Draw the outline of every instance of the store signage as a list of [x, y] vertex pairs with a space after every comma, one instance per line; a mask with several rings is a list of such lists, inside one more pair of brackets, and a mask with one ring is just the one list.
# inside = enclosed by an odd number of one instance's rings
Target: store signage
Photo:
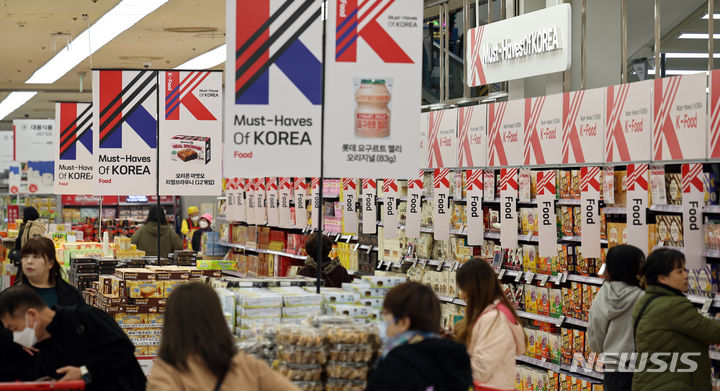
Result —
[[27, 186], [27, 163], [14, 162], [9, 165], [9, 176], [8, 180], [9, 192], [12, 194], [27, 194], [28, 191]]
[[558, 164], [561, 162], [562, 154], [563, 102], [561, 94], [544, 97], [529, 98], [525, 99], [524, 153], [524, 165], [532, 165]]
[[581, 253], [584, 258], [601, 258], [601, 252], [600, 233], [601, 229], [600, 210], [599, 206], [601, 182], [601, 172], [600, 167], [581, 167], [580, 189], [581, 193]]
[[466, 57], [469, 61], [466, 79], [469, 87], [563, 71], [567, 70], [571, 63], [571, 4], [561, 4], [468, 30], [467, 35]]
[[322, 197], [320, 192], [319, 181], [319, 177], [312, 177], [311, 180], [310, 185], [312, 205], [311, 206], [311, 218], [312, 230], [319, 230], [319, 222], [321, 218], [320, 210], [322, 201]]
[[266, 185], [267, 178], [257, 178], [256, 187], [255, 189], [256, 193], [256, 201], [255, 220], [256, 224], [261, 225], [265, 225], [267, 222], [267, 200]]
[[429, 168], [457, 167], [457, 121], [458, 117], [457, 109], [442, 110], [432, 111], [429, 114], [429, 137], [428, 142], [429, 164]]
[[538, 256], [543, 257], [553, 257], [557, 256], [557, 221], [555, 208], [556, 186], [556, 170], [544, 170], [537, 172], [537, 205], [538, 227], [538, 239], [539, 245], [538, 252]]
[[5, 170], [9, 168], [10, 163], [14, 160], [13, 155], [14, 142], [13, 139], [13, 131], [0, 131], [0, 172]]
[[160, 86], [159, 93], [160, 108], [159, 123], [160, 156], [160, 193], [206, 196], [218, 196], [222, 189], [221, 175], [223, 167], [220, 152], [222, 145], [222, 73], [210, 71], [159, 71]]
[[501, 169], [500, 194], [501, 236], [500, 241], [502, 248], [507, 249], [516, 249], [518, 246], [518, 230], [517, 207], [518, 185], [518, 169]]
[[292, 180], [288, 177], [281, 177], [279, 180], [279, 204], [278, 208], [279, 222], [279, 226], [283, 228], [291, 228], [293, 227], [291, 211], [292, 189]]
[[610, 205], [614, 204], [614, 184], [615, 180], [614, 173], [614, 167], [610, 166], [603, 167], [603, 200], [606, 205]]
[[8, 205], [7, 208], [7, 221], [10, 222], [15, 222], [18, 220], [20, 220], [19, 207], [18, 205]]
[[421, 91], [423, 4], [421, 0], [385, 1], [331, 0], [326, 3], [328, 42], [325, 55], [325, 127], [331, 131], [325, 131], [325, 158], [334, 164], [325, 167], [328, 177], [350, 177], [406, 178], [417, 170], [418, 138]]
[[18, 161], [41, 161], [46, 160], [50, 157], [55, 155], [54, 120], [50, 119], [13, 119], [14, 149], [13, 160]]
[[492, 167], [509, 166], [518, 166], [523, 164], [523, 135], [525, 119], [524, 116], [524, 100], [516, 100], [489, 104], [488, 112], [488, 165]]
[[239, 221], [237, 217], [237, 185], [236, 178], [226, 178], [225, 183], [225, 218], [230, 222]]
[[648, 206], [648, 164], [628, 164], [627, 167], [627, 233], [627, 244], [633, 245], [648, 253], [648, 229], [646, 217], [646, 210]]
[[237, 210], [236, 215], [238, 221], [247, 222], [247, 209], [246, 190], [248, 185], [248, 181], [244, 178], [235, 178], [236, 194], [235, 192], [236, 200], [236, 208]]
[[482, 204], [484, 182], [483, 184], [483, 170], [468, 170], [466, 173], [467, 177], [466, 182], [466, 197], [467, 203], [466, 207], [467, 231], [467, 239], [468, 245], [475, 246], [480, 246], [484, 244], [484, 220]]
[[384, 179], [382, 188], [384, 203], [383, 202], [382, 220], [384, 229], [383, 230], [383, 239], [398, 239], [398, 220], [397, 207], [398, 187], [396, 179]]
[[95, 182], [93, 194], [106, 195], [152, 194], [156, 192], [156, 185], [158, 114], [158, 71], [148, 70], [93, 70], [93, 128], [93, 147], [95, 159], [93, 178]]
[[483, 170], [483, 184], [484, 182], [483, 191], [483, 198], [485, 202], [494, 202], [496, 194], [495, 189], [495, 174], [494, 170], [490, 169]]
[[100, 202], [104, 205], [118, 205], [118, 196], [106, 196], [84, 195], [62, 195], [61, 199], [62, 201], [62, 205], [75, 206], [99, 206]]
[[[321, 1], [263, 0], [227, 0], [226, 17], [227, 35], [227, 55], [226, 70], [224, 171], [226, 175], [251, 176], [272, 176], [287, 175], [308, 177], [318, 175], [319, 169], [322, 90], [322, 38]], [[293, 156], [293, 164], [289, 164], [277, 156]]]
[[93, 124], [91, 103], [57, 102], [55, 106], [56, 119], [54, 124], [55, 168], [56, 177], [54, 194], [87, 194], [93, 192], [95, 183], [93, 175], [95, 160], [93, 153], [93, 133], [91, 129]]
[[417, 169], [424, 169], [430, 167], [429, 158], [428, 143], [429, 133], [429, 112], [425, 112], [420, 114], [419, 140], [418, 165]]
[[707, 149], [707, 142], [706, 138], [707, 128], [706, 95], [707, 78], [704, 72], [692, 75], [654, 79], [654, 115], [652, 145], [652, 157], [654, 161], [694, 159], [701, 159], [706, 157]]
[[54, 172], [55, 166], [54, 161], [27, 161], [27, 190], [28, 194], [54, 194]]
[[709, 114], [708, 134], [707, 153], [708, 158], [720, 158], [720, 70], [713, 70], [710, 74]]
[[376, 218], [377, 214], [376, 209], [376, 199], [375, 199], [377, 192], [376, 183], [374, 179], [362, 179], [362, 234], [375, 234], [377, 230], [377, 222]]
[[246, 210], [246, 220], [249, 225], [256, 224], [256, 220], [255, 216], [256, 212], [256, 178], [249, 178], [247, 182], [246, 199], [247, 203]]
[[308, 185], [304, 178], [295, 178], [293, 186], [294, 188], [295, 217], [295, 228], [306, 228], [308, 224], [307, 221], [307, 208], [306, 210], [307, 192]]
[[358, 231], [358, 213], [357, 209], [358, 197], [358, 182], [356, 178], [342, 178], [342, 201], [343, 212], [342, 216], [343, 222], [343, 233], [348, 234], [356, 234]]
[[704, 202], [703, 164], [699, 163], [695, 164], [683, 164], [681, 169], [682, 173], [682, 180], [683, 228], [682, 239], [678, 233], [671, 232], [671, 236], [684, 241], [684, 253], [687, 267], [691, 269], [700, 269], [706, 267], [706, 262], [703, 254], [703, 250], [705, 246], [704, 239], [704, 225], [702, 217], [702, 210]]
[[267, 208], [267, 217], [268, 225], [272, 227], [279, 227], [278, 200], [278, 184], [277, 177], [271, 177], [266, 179]]
[[652, 96], [653, 80], [638, 82], [607, 87], [606, 92], [607, 101], [606, 110], [605, 163], [616, 163], [636, 161], [646, 161], [650, 160], [652, 128], [653, 123], [652, 112]]
[[424, 180], [424, 171], [420, 169], [415, 178], [408, 181], [408, 193], [406, 217], [406, 225], [405, 234], [408, 239], [418, 239], [420, 236], [421, 218], [422, 210], [422, 199]]
[[433, 183], [434, 191], [433, 195], [434, 197], [433, 224], [434, 240], [449, 240], [449, 231], [451, 210], [449, 200], [449, 168], [434, 169]]
[[[458, 155], [457, 162], [459, 167], [486, 167], [487, 159], [487, 105], [477, 105], [458, 108]], [[482, 175], [480, 178], [482, 182]]]
[[562, 164], [603, 163], [603, 150], [605, 130], [605, 88], [575, 91], [563, 93], [563, 121], [562, 144]]

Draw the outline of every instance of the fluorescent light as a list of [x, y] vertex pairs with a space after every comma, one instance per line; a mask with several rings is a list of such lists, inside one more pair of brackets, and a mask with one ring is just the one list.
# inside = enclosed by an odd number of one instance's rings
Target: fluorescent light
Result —
[[36, 71], [25, 83], [29, 84], [52, 84], [89, 56], [136, 23], [168, 1], [169, 0], [123, 0], [99, 19], [96, 23], [76, 37], [72, 42]]
[[[687, 75], [701, 73], [706, 73], [707, 75], [707, 71], [697, 70], [666, 70], [665, 74], [668, 76]], [[649, 75], [653, 75], [655, 74], [655, 70], [653, 69], [649, 69], [648, 72]]]
[[[720, 20], [720, 14], [716, 13], [714, 13], [713, 16], [713, 20]], [[708, 13], [704, 13], [706, 14], [701, 18], [706, 20], [709, 19], [709, 15]]]
[[5, 99], [0, 102], [0, 119], [3, 119], [10, 114], [20, 107], [32, 98], [38, 93], [34, 91], [16, 91], [10, 93]]
[[191, 59], [175, 68], [181, 70], [185, 69], [190, 70], [196, 70], [212, 68], [226, 61], [226, 43], [220, 46], [196, 57]]
[[[708, 59], [708, 52], [686, 52], [688, 53], [680, 52], [669, 52], [664, 54], [666, 58], [703, 58]], [[714, 53], [713, 58], [720, 58], [720, 53]]]
[[[703, 39], [707, 40], [710, 34], [706, 33], [681, 33], [678, 38], [681, 39]], [[716, 33], [714, 34], [713, 35], [714, 39], [720, 39], [720, 34]]]

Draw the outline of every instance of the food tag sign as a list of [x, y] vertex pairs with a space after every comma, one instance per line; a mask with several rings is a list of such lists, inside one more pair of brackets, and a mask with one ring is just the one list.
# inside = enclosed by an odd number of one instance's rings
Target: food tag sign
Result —
[[582, 167], [580, 188], [581, 192], [581, 211], [582, 215], [581, 236], [581, 242], [582, 256], [585, 258], [601, 258], [599, 200], [600, 191], [601, 171], [599, 167]]
[[362, 179], [362, 185], [363, 197], [362, 202], [363, 214], [362, 218], [363, 224], [362, 230], [363, 234], [374, 234], [377, 230], [377, 223], [376, 216], [377, 216], [375, 199], [376, 193], [376, 181], [373, 179]]
[[434, 240], [449, 240], [449, 227], [450, 223], [449, 202], [449, 168], [434, 169], [433, 187], [434, 185], [434, 197], [435, 205], [433, 218], [434, 228]]
[[537, 172], [537, 214], [540, 220], [538, 225], [539, 245], [538, 252], [540, 257], [550, 257], [557, 256], [557, 221], [554, 202], [556, 191], [556, 170], [545, 170]]
[[466, 184], [467, 202], [466, 211], [467, 217], [467, 237], [468, 245], [477, 246], [484, 244], [484, 225], [482, 204], [483, 192], [483, 170], [468, 170], [466, 173], [467, 177]]
[[417, 239], [420, 235], [420, 227], [422, 207], [423, 179], [425, 173], [420, 169], [418, 176], [414, 179], [409, 181], [408, 186], [407, 217], [406, 215], [406, 237], [410, 239]]
[[628, 196], [627, 205], [627, 222], [628, 226], [627, 243], [635, 246], [641, 249], [646, 253], [648, 252], [648, 228], [646, 218], [646, 211], [648, 200], [648, 164], [628, 164], [627, 169], [627, 192]]
[[383, 194], [385, 202], [383, 205], [383, 226], [384, 224], [383, 237], [386, 239], [397, 239], [398, 235], [397, 197], [398, 191], [398, 187], [395, 179], [385, 179], [383, 182]]
[[518, 227], [517, 210], [518, 180], [518, 169], [501, 169], [500, 195], [501, 209], [501, 237], [500, 239], [502, 248], [507, 249], [516, 249], [518, 246]]
[[279, 226], [285, 228], [292, 228], [291, 213], [290, 202], [292, 198], [292, 185], [291, 178], [287, 177], [280, 177], [279, 180], [279, 207], [278, 211], [279, 219]]
[[307, 227], [307, 212], [306, 208], [307, 188], [307, 184], [304, 178], [295, 178], [294, 183], [295, 216], [295, 228], [303, 228]]
[[358, 222], [356, 206], [357, 200], [357, 180], [354, 178], [342, 178], [343, 194], [343, 225], [344, 223], [343, 232], [349, 234], [357, 233]]
[[707, 265], [702, 253], [704, 246], [704, 236], [702, 218], [702, 208], [704, 204], [704, 184], [702, 180], [703, 172], [703, 165], [700, 163], [696, 164], [682, 164], [682, 186], [683, 190], [682, 199], [683, 206], [684, 252], [688, 269], [702, 269]]

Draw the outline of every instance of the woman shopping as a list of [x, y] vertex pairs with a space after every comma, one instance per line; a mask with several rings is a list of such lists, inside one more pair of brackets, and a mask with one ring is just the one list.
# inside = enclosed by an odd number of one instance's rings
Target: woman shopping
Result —
[[202, 245], [202, 239], [203, 233], [209, 232], [213, 231], [211, 226], [213, 219], [211, 215], [206, 213], [199, 218], [198, 225], [198, 229], [193, 232], [191, 243], [192, 250], [197, 252], [201, 251]]
[[46, 233], [46, 227], [40, 220], [40, 215], [36, 208], [29, 206], [24, 208], [23, 213], [23, 218], [22, 223], [19, 229], [18, 236], [15, 242], [15, 248], [8, 257], [16, 264], [20, 262], [22, 248], [28, 240]]
[[[341, 287], [342, 283], [347, 282], [352, 282], [353, 278], [349, 275], [347, 271], [339, 262], [338, 258], [332, 259], [329, 256], [332, 249], [333, 242], [329, 237], [316, 232], [308, 236], [305, 243], [305, 247], [307, 254], [307, 258], [305, 262], [305, 266], [298, 271], [298, 275], [313, 278], [317, 278], [317, 268], [320, 268], [322, 277], [325, 283], [325, 287]], [[321, 248], [322, 255], [321, 260], [317, 262], [318, 250]]]
[[160, 237], [159, 242], [159, 256], [166, 257], [174, 251], [183, 249], [183, 242], [168, 223], [163, 209], [156, 206], [152, 206], [149, 211], [145, 224], [136, 232], [131, 236], [131, 243], [136, 245], [139, 250], [145, 251], [146, 256], [158, 256], [158, 236]]

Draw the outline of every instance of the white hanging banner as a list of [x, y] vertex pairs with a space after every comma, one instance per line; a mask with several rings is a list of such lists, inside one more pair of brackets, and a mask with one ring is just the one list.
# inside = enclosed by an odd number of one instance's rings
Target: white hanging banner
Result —
[[54, 194], [54, 171], [55, 165], [53, 161], [27, 161], [27, 184], [28, 194]]
[[434, 170], [433, 184], [434, 188], [433, 198], [434, 202], [433, 221], [434, 240], [449, 240], [450, 213], [449, 196], [449, 169], [444, 168]]
[[518, 246], [518, 223], [517, 210], [518, 180], [518, 169], [501, 169], [500, 194], [501, 233], [500, 241], [503, 249], [516, 249]]
[[466, 175], [466, 195], [467, 203], [466, 207], [467, 229], [467, 241], [469, 246], [479, 246], [484, 244], [484, 218], [482, 205], [483, 191], [483, 170], [467, 170]]
[[235, 178], [236, 182], [236, 189], [237, 187], [236, 195], [237, 221], [247, 222], [247, 211], [246, 190], [248, 185], [246, 178]]
[[425, 112], [420, 114], [419, 147], [418, 168], [423, 169], [429, 167], [429, 152], [428, 148], [429, 126], [429, 112]]
[[279, 227], [278, 200], [278, 183], [276, 177], [270, 177], [266, 179], [267, 205], [267, 217], [268, 225], [272, 227]]
[[408, 239], [416, 239], [420, 237], [422, 204], [423, 182], [424, 173], [421, 169], [417, 177], [408, 181], [408, 194], [406, 220], [406, 225], [405, 234]]
[[266, 187], [266, 178], [257, 178], [255, 190], [256, 192], [256, 199], [255, 220], [256, 224], [261, 225], [265, 225], [267, 222], [267, 210]]
[[291, 208], [290, 204], [292, 197], [292, 181], [290, 177], [279, 177], [279, 195], [278, 218], [279, 227], [284, 228], [292, 228], [293, 226], [291, 215]]
[[606, 205], [610, 205], [614, 204], [614, 180], [615, 182], [614, 173], [614, 167], [610, 166], [603, 167], [603, 200]]
[[429, 152], [429, 168], [457, 167], [457, 126], [458, 114], [457, 109], [447, 109], [445, 110], [438, 110], [429, 112], [429, 140], [428, 144]]
[[376, 199], [375, 199], [377, 192], [375, 179], [362, 179], [362, 206], [363, 210], [362, 217], [362, 234], [375, 234], [377, 231], [377, 224]]
[[595, 166], [593, 167], [581, 167], [581, 174], [580, 184], [581, 196], [581, 250], [583, 258], [601, 258], [601, 253], [600, 233], [601, 227], [599, 204], [601, 175], [601, 171], [599, 167]]
[[236, 204], [237, 200], [237, 187], [236, 183], [237, 178], [227, 178], [225, 182], [225, 217], [228, 222], [238, 221], [237, 217], [238, 213]]
[[605, 88], [597, 88], [597, 89], [568, 92], [563, 94], [563, 124], [562, 147], [562, 164], [569, 164], [602, 163], [604, 154], [603, 149], [606, 123], [605, 114]]
[[689, 269], [701, 269], [706, 267], [706, 261], [703, 255], [703, 250], [705, 246], [704, 239], [704, 231], [702, 215], [702, 210], [704, 203], [703, 164], [699, 163], [695, 164], [682, 164], [682, 181], [683, 193], [682, 197], [683, 209], [683, 227], [684, 253], [686, 261], [686, 267]]
[[10, 194], [27, 194], [27, 163], [13, 162], [9, 166], [9, 175], [8, 182], [9, 190]]
[[486, 166], [487, 152], [487, 105], [477, 105], [458, 108], [458, 160], [457, 162], [459, 167], [478, 167]]
[[707, 126], [706, 99], [707, 76], [703, 71], [696, 74], [690, 75], [660, 78], [654, 80], [654, 115], [653, 138], [653, 161], [672, 160], [705, 159], [707, 150]]
[[511, 101], [494, 103], [489, 104], [488, 113], [488, 165], [492, 167], [505, 166], [518, 166], [523, 164], [523, 132], [525, 120], [524, 113], [524, 100], [515, 100]]
[[664, 166], [660, 165], [651, 165], [649, 168], [650, 182], [652, 201], [652, 205], [666, 205], [667, 201], [665, 183], [665, 170]]
[[358, 231], [358, 220], [357, 203], [358, 199], [357, 179], [353, 178], [342, 178], [343, 200], [342, 198], [343, 212], [342, 216], [343, 222], [343, 234], [356, 234]]
[[627, 164], [627, 171], [627, 244], [633, 245], [648, 253], [648, 229], [646, 217], [646, 211], [648, 204], [648, 164]]
[[55, 107], [56, 116], [54, 126], [55, 138], [55, 194], [92, 194], [94, 190], [93, 169], [95, 162], [93, 154], [92, 103], [56, 102]]
[[3, 171], [9, 168], [10, 164], [13, 162], [14, 144], [14, 137], [12, 131], [0, 131], [0, 171]]
[[709, 119], [707, 141], [707, 157], [713, 159], [720, 158], [720, 70], [713, 70], [710, 75], [709, 114]]
[[311, 192], [311, 222], [313, 230], [319, 230], [319, 222], [321, 217], [320, 212], [321, 205], [322, 201], [322, 196], [320, 192], [319, 183], [319, 177], [312, 177], [310, 186]]
[[483, 170], [483, 200], [486, 202], [495, 202], [495, 174], [494, 170], [490, 169]]
[[525, 99], [524, 153], [524, 165], [560, 164], [562, 156], [563, 101], [561, 94], [552, 95]]
[[652, 127], [653, 123], [652, 112], [652, 96], [653, 80], [647, 80], [638, 82], [606, 87], [607, 103], [606, 109], [607, 121], [605, 140], [605, 163], [615, 163], [635, 161], [649, 161], [651, 156]]
[[257, 200], [256, 195], [257, 178], [251, 178], [247, 180], [246, 202], [247, 200], [246, 216], [246, 220], [248, 224], [252, 225], [257, 224], [255, 216], [257, 208], [256, 205]]
[[13, 146], [13, 161], [44, 161], [55, 155], [56, 144], [54, 133], [54, 125], [55, 121], [51, 119], [15, 119], [13, 122]]
[[307, 217], [307, 211], [306, 207], [307, 193], [308, 185], [304, 178], [295, 178], [293, 186], [294, 190], [295, 216], [295, 228], [305, 228], [308, 226]]
[[383, 237], [386, 239], [397, 239], [398, 235], [397, 197], [398, 193], [398, 187], [395, 179], [384, 179], [382, 188], [384, 200], [382, 218], [384, 228], [383, 233]]
[[537, 172], [537, 202], [538, 230], [538, 239], [539, 243], [538, 254], [541, 257], [553, 257], [557, 256], [557, 221], [555, 208], [556, 188], [556, 170], [545, 170]]

